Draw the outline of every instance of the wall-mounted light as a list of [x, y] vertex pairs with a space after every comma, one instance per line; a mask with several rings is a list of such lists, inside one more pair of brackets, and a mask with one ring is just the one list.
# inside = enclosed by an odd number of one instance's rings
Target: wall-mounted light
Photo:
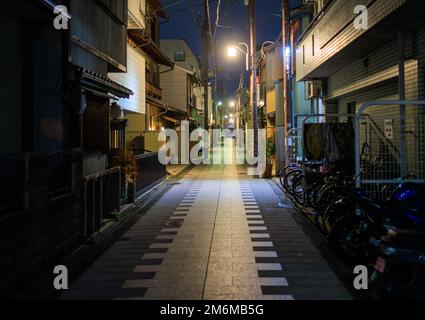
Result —
[[284, 53], [286, 69], [288, 71], [290, 70], [291, 54], [291, 47], [286, 47], [284, 51]]

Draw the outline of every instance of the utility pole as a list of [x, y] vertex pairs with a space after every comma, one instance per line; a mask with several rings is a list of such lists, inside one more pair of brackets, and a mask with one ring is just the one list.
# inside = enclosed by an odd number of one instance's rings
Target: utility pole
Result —
[[208, 0], [204, 0], [204, 17], [202, 31], [203, 46], [202, 67], [202, 77], [204, 92], [204, 129], [209, 130], [209, 108], [208, 103], [209, 93], [208, 76], [209, 62], [210, 40], [210, 27], [208, 7]]
[[251, 70], [250, 93], [250, 104], [251, 108], [254, 133], [254, 156], [257, 157], [258, 155], [258, 117], [257, 94], [257, 84], [256, 86], [257, 78], [256, 53], [256, 37], [255, 14], [255, 0], [249, 0], [249, 4], [248, 7], [249, 11], [250, 31], [250, 48]]
[[284, 106], [284, 121], [285, 139], [289, 129], [288, 125], [288, 121], [291, 117], [290, 106], [289, 77], [287, 67], [286, 47], [288, 49], [289, 30], [289, 9], [288, 0], [282, 0], [282, 39], [284, 56], [283, 61], [283, 74]]
[[282, 0], [282, 45], [281, 52], [284, 52], [281, 69], [282, 75], [282, 80], [277, 83], [275, 88], [276, 94], [276, 143], [277, 171], [279, 171], [286, 165], [287, 157], [287, 144], [288, 122], [290, 115], [289, 108], [290, 110], [290, 96], [286, 63], [286, 48], [288, 47], [289, 25], [289, 0]]

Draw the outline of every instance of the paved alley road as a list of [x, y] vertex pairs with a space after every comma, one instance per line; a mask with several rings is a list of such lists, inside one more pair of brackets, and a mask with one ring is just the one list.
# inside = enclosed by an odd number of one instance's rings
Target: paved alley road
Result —
[[350, 299], [350, 296], [339, 280], [287, 209], [278, 206], [279, 199], [273, 190], [269, 181], [258, 179], [248, 179], [244, 167], [230, 166], [199, 166], [192, 169], [174, 186], [118, 241], [110, 248], [76, 281], [61, 299], [203, 299], [208, 300], [259, 299], [282, 300], [305, 299]]

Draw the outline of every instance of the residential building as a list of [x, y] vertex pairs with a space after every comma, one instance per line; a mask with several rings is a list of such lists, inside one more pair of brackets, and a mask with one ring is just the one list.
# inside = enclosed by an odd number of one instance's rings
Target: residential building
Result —
[[[327, 114], [355, 114], [363, 104], [369, 101], [386, 100], [416, 100], [425, 98], [425, 77], [423, 72], [425, 61], [425, 24], [417, 2], [408, 0], [393, 1], [379, 0], [375, 1], [333, 0], [319, 5], [312, 23], [304, 33], [297, 44], [297, 81], [310, 81], [312, 87], [321, 88], [320, 93]], [[386, 164], [393, 163], [406, 173], [404, 166], [408, 163], [409, 170], [415, 172], [417, 176], [424, 175], [423, 162], [423, 138], [424, 108], [408, 106], [389, 106], [370, 107], [366, 112], [369, 118], [362, 121], [360, 138], [364, 146], [369, 146], [372, 154], [383, 157]], [[399, 168], [392, 168], [392, 175], [399, 177]], [[363, 15], [363, 20], [359, 25], [360, 14], [364, 13], [367, 8], [367, 17]], [[382, 177], [391, 178], [382, 173]]]
[[296, 81], [297, 68], [295, 50], [297, 41], [304, 31], [309, 26], [314, 7], [307, 3], [300, 4], [295, 2], [291, 5], [290, 16], [290, 23], [288, 40], [289, 46], [285, 48], [282, 43], [282, 35], [272, 44], [265, 43], [258, 55], [258, 75], [257, 82], [259, 89], [259, 97], [258, 99], [260, 128], [267, 128], [267, 138], [276, 135], [277, 163], [277, 170], [280, 170], [289, 151], [283, 148], [286, 142], [283, 139], [287, 133], [283, 133], [284, 127], [283, 86], [283, 75], [284, 63], [286, 66], [286, 70], [289, 81], [289, 114], [287, 115], [288, 129], [297, 128], [300, 124], [300, 119], [298, 115], [318, 112], [318, 100], [307, 96], [306, 93], [307, 88], [305, 83]]
[[[137, 175], [134, 185], [136, 194], [142, 194], [153, 185], [165, 178], [166, 173], [165, 168], [159, 163], [157, 152], [159, 148], [158, 133], [163, 128], [173, 128], [174, 120], [167, 105], [163, 100], [163, 92], [161, 88], [159, 75], [160, 65], [165, 66], [168, 71], [173, 69], [173, 64], [159, 49], [160, 23], [170, 19], [158, 0], [129, 0], [128, 13], [129, 20], [127, 28], [127, 58], [128, 68], [127, 73], [117, 74], [111, 74], [110, 77], [121, 84], [131, 87], [135, 94], [128, 99], [117, 100], [118, 118], [113, 120], [113, 125], [116, 133], [111, 142], [115, 154], [120, 154], [123, 148], [130, 148], [136, 157], [137, 167]], [[134, 196], [127, 197], [127, 202], [134, 202]]]
[[[129, 100], [120, 100], [119, 103], [122, 107], [124, 111], [124, 117], [128, 122], [126, 141], [132, 141], [137, 137], [142, 135], [147, 131], [158, 131], [164, 127], [169, 127], [173, 124], [166, 119], [167, 110], [167, 106], [163, 100], [163, 91], [160, 85], [160, 76], [159, 72], [161, 64], [169, 70], [175, 66], [161, 51], [159, 46], [160, 28], [160, 22], [169, 18], [164, 10], [161, 6], [159, 1], [151, 0], [129, 0], [129, 16], [127, 49], [128, 53], [127, 59], [129, 71], [125, 74], [119, 74], [111, 75], [112, 78], [123, 84], [134, 87], [135, 94]], [[136, 150], [139, 152], [144, 153], [144, 150]]]
[[[173, 71], [165, 73], [161, 73], [161, 81], [164, 91], [164, 99], [171, 109], [184, 113], [193, 126], [197, 127], [203, 124], [204, 114], [204, 90], [201, 77], [201, 68], [199, 60], [194, 54], [192, 50], [188, 45], [185, 40], [179, 39], [161, 39], [161, 48], [170, 60], [174, 62], [175, 66]], [[211, 125], [213, 119], [212, 91], [212, 86], [210, 83], [208, 93], [208, 110]]]
[[[1, 152], [0, 185], [1, 191], [0, 218], [0, 295], [6, 292], [12, 294], [35, 281], [45, 272], [51, 273], [54, 267], [103, 226], [103, 218], [120, 211], [119, 168], [111, 168], [109, 160], [110, 142], [110, 99], [129, 98], [133, 92], [108, 78], [109, 73], [127, 71], [126, 46], [127, 2], [122, 0], [102, 1], [83, 0], [63, 1], [43, 1], [23, 0], [19, 1], [5, 1], [0, 4], [0, 28], [2, 32], [0, 90], [2, 116], [0, 120]], [[54, 7], [60, 4], [67, 5], [70, 13], [68, 29], [58, 30], [54, 28]]]

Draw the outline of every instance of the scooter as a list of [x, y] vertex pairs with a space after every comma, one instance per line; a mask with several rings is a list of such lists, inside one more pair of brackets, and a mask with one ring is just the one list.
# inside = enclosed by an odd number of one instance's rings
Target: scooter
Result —
[[406, 183], [398, 186], [390, 199], [386, 201], [377, 201], [358, 189], [343, 188], [339, 191], [343, 198], [339, 200], [341, 210], [334, 213], [339, 219], [332, 226], [328, 237], [329, 245], [336, 255], [345, 262], [352, 263], [359, 263], [368, 262], [374, 255], [374, 251], [371, 249], [369, 240], [374, 237], [377, 238], [386, 235], [388, 229], [408, 229], [421, 231], [425, 229], [425, 186], [412, 183]]
[[386, 235], [380, 239], [371, 238], [370, 243], [376, 248], [378, 255], [375, 265], [373, 275], [369, 278], [371, 297], [377, 299], [390, 299], [401, 300], [405, 299], [412, 300], [425, 300], [425, 233], [416, 231], [406, 230], [398, 230], [390, 229]]

